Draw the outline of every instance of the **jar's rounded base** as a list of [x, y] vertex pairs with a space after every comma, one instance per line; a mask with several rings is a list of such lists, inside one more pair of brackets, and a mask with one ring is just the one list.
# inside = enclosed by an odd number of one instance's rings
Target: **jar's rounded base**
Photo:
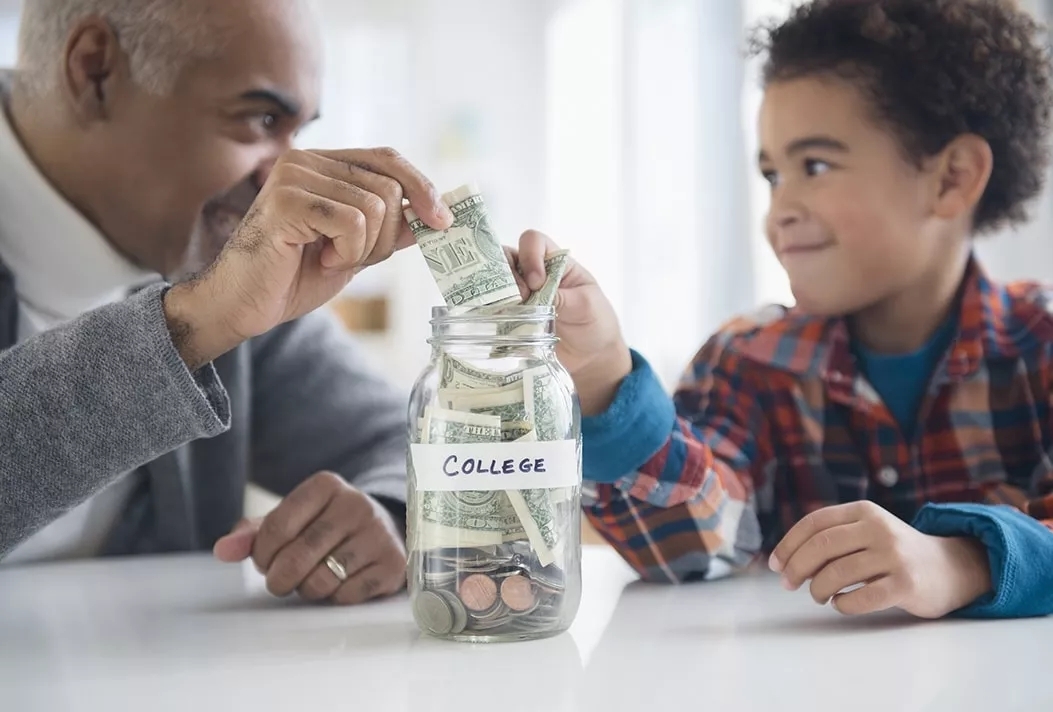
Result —
[[484, 634], [468, 634], [464, 633], [456, 634], [439, 635], [422, 630], [423, 635], [428, 637], [451, 642], [478, 643], [485, 644], [518, 642], [551, 638], [567, 631], [567, 626], [562, 628], [540, 631], [522, 632], [490, 635]]

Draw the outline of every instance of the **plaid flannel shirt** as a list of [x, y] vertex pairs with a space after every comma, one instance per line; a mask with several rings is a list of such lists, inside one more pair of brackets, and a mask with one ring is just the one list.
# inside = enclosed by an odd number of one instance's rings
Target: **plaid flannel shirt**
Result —
[[[1035, 530], [1036, 519], [1053, 529], [1053, 440], [1051, 436], [1051, 387], [1053, 383], [1053, 296], [1034, 283], [995, 285], [972, 258], [960, 292], [958, 333], [934, 373], [919, 416], [916, 438], [905, 440], [891, 414], [854, 364], [845, 320], [814, 318], [791, 309], [769, 308], [758, 317], [732, 320], [700, 349], [671, 401], [643, 359], [634, 351], [634, 367], [607, 413], [583, 420], [586, 516], [644, 579], [676, 581], [722, 576], [772, 549], [791, 526], [808, 512], [839, 503], [868, 498], [924, 531], [917, 518], [930, 503], [1007, 504], [1033, 518], [1021, 523]], [[1053, 572], [1053, 535], [1037, 534], [1047, 568]]]

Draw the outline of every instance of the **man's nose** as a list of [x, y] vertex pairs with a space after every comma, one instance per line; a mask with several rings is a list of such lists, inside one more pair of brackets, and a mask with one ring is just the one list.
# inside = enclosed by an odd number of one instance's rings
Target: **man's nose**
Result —
[[277, 155], [267, 160], [259, 165], [252, 175], [253, 182], [257, 190], [261, 190], [276, 166], [278, 159]]
[[261, 189], [269, 178], [275, 167], [283, 155], [293, 148], [291, 135], [283, 140], [276, 141], [273, 149], [267, 157], [263, 159], [254, 172], [252, 177], [257, 190]]

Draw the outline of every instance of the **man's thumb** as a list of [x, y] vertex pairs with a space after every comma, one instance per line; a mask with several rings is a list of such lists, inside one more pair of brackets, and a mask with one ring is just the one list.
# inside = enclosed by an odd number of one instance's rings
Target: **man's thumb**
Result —
[[254, 541], [259, 528], [259, 520], [243, 519], [237, 523], [230, 533], [220, 538], [215, 544], [213, 550], [214, 556], [221, 561], [228, 562], [237, 562], [248, 558], [251, 554]]

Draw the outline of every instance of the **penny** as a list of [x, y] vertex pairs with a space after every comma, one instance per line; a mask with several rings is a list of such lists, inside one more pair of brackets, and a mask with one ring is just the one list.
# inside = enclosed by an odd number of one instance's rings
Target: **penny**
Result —
[[418, 621], [423, 629], [436, 635], [446, 635], [450, 633], [454, 625], [454, 613], [446, 600], [438, 594], [428, 591], [420, 591], [413, 601], [413, 610]]
[[464, 579], [461, 583], [458, 592], [460, 599], [469, 610], [476, 611], [485, 611], [491, 608], [497, 600], [497, 586], [491, 578], [484, 574], [472, 574]]
[[468, 621], [468, 615], [464, 605], [456, 595], [449, 591], [443, 590], [437, 591], [439, 596], [446, 600], [452, 612], [453, 620], [452, 626], [450, 632], [456, 634], [463, 632], [467, 625]]
[[503, 579], [500, 592], [502, 601], [511, 609], [518, 612], [530, 610], [537, 602], [531, 581], [525, 577], [519, 574]]

